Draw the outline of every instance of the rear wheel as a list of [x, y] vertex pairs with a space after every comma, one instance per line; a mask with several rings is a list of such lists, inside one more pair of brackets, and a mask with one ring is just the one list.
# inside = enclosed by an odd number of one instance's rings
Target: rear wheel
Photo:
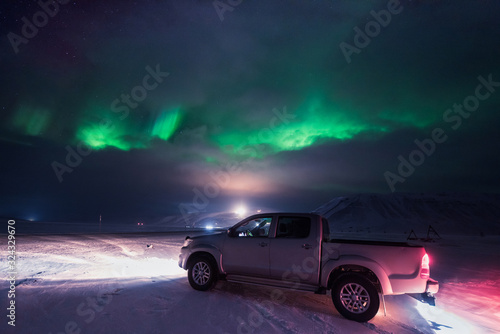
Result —
[[190, 261], [190, 265], [188, 271], [188, 279], [191, 286], [195, 289], [201, 291], [205, 291], [210, 289], [214, 284], [216, 282], [217, 274], [216, 266], [214, 265], [213, 261], [206, 257], [199, 256]]
[[366, 322], [373, 318], [378, 312], [380, 302], [377, 290], [373, 283], [371, 282], [365, 277], [359, 274], [346, 274], [337, 279], [333, 285], [332, 292], [332, 300], [338, 312], [346, 318], [352, 320], [360, 322]]

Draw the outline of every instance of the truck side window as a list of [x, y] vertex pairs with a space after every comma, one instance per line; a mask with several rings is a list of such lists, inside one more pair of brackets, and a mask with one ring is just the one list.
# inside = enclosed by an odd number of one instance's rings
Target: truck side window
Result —
[[311, 226], [311, 222], [310, 218], [306, 217], [280, 217], [278, 221], [277, 234], [277, 238], [304, 238], [308, 237], [310, 232]]
[[272, 220], [272, 217], [265, 217], [263, 218], [259, 218], [250, 220], [244, 223], [233, 230], [232, 235], [236, 237], [268, 237], [271, 224]]

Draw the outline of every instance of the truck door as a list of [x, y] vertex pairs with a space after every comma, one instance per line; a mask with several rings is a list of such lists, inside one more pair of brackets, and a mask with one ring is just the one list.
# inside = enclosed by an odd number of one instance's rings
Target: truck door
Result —
[[262, 216], [244, 221], [232, 228], [229, 235], [224, 244], [222, 263], [224, 271], [229, 274], [239, 274], [249, 276], [256, 276], [269, 277], [269, 233], [273, 216]]
[[319, 256], [320, 249], [319, 245], [320, 239], [318, 222], [314, 221], [308, 216], [300, 216], [279, 216], [278, 218], [275, 238], [271, 238], [270, 259], [270, 272], [272, 277], [276, 279], [286, 280], [308, 284], [317, 284], [319, 281]]

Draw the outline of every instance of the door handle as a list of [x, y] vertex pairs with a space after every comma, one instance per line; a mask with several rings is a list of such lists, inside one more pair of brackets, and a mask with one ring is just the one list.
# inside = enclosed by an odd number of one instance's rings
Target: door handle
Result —
[[308, 244], [304, 244], [303, 243], [302, 248], [306, 249], [310, 249], [314, 246]]
[[264, 247], [268, 245], [269, 244], [265, 242], [261, 242], [257, 244], [260, 245], [258, 246]]

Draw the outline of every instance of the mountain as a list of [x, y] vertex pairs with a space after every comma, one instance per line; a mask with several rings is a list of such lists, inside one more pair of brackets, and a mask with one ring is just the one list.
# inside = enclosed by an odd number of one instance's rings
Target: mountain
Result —
[[317, 208], [314, 212], [321, 214], [328, 219], [332, 232], [377, 233], [403, 233], [408, 235], [412, 229], [420, 237], [425, 237], [430, 226], [440, 234], [464, 234], [481, 235], [500, 234], [500, 194], [439, 193], [435, 194], [413, 193], [394, 193], [390, 194], [360, 194], [344, 197], [337, 197]]

